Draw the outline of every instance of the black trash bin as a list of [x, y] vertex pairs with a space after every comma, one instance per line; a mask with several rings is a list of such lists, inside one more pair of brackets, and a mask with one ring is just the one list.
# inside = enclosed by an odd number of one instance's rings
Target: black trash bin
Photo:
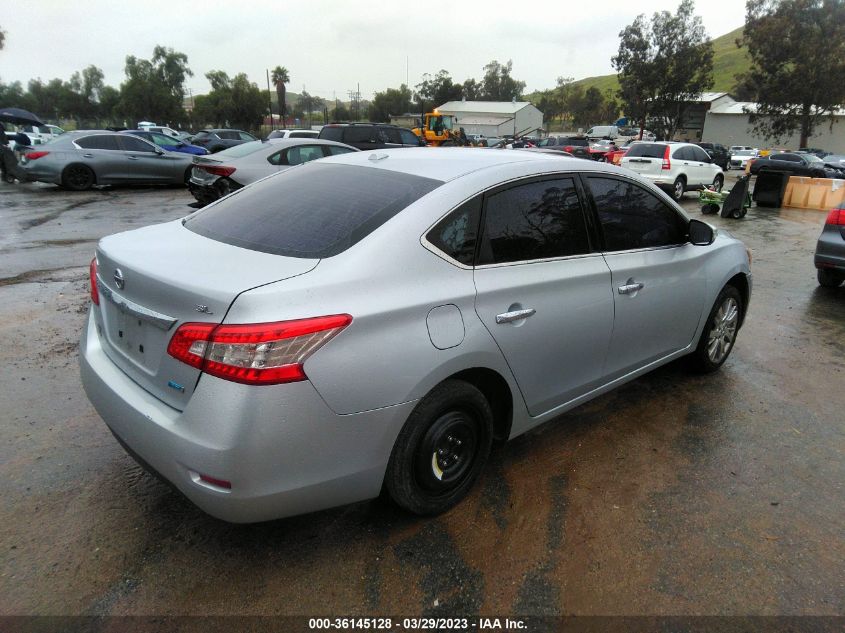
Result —
[[757, 175], [752, 197], [759, 207], [781, 207], [783, 201], [785, 190], [791, 174], [787, 172], [774, 171], [768, 170], [761, 170]]

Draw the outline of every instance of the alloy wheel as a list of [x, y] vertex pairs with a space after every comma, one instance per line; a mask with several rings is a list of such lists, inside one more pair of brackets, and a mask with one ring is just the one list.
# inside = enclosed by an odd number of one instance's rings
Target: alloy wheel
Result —
[[721, 363], [730, 351], [736, 336], [739, 316], [739, 307], [737, 301], [732, 297], [727, 297], [713, 317], [707, 343], [707, 354], [710, 361], [716, 364]]

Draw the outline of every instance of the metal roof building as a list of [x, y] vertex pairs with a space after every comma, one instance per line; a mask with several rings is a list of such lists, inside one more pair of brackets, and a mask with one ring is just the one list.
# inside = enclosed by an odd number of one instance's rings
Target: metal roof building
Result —
[[529, 134], [543, 127], [543, 113], [530, 103], [526, 102], [450, 101], [436, 108], [442, 114], [447, 114], [455, 116], [457, 120], [457, 126], [462, 127], [467, 134], [480, 134], [486, 137], [501, 137], [507, 135], [522, 135]]

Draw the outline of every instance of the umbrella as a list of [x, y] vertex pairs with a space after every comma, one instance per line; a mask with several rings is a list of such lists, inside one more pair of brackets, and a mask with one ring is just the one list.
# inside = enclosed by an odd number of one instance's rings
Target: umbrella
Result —
[[16, 124], [22, 124], [45, 125], [37, 116], [30, 112], [19, 108], [2, 108], [0, 111], [0, 121], [13, 123]]

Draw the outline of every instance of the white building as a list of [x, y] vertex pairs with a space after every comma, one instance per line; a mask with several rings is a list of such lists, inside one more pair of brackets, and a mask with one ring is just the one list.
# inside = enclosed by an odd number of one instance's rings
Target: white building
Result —
[[507, 135], [522, 135], [529, 134], [543, 128], [543, 113], [530, 103], [526, 102], [449, 101], [436, 109], [442, 114], [454, 115], [457, 119], [457, 126], [462, 127], [467, 134], [479, 134], [488, 137], [501, 137]]
[[[753, 133], [753, 126], [749, 119], [749, 113], [756, 111], [756, 102], [737, 102], [732, 99], [726, 100], [722, 99], [718, 104], [714, 104], [706, 114], [702, 137], [701, 141], [719, 143], [727, 146], [734, 145], [744, 145], [761, 148], [776, 146], [791, 149], [799, 149], [800, 134], [796, 133], [788, 138], [783, 138], [777, 144]], [[815, 128], [815, 134], [808, 140], [808, 147], [820, 148], [838, 154], [845, 154], [845, 109], [840, 109], [835, 117], [832, 130], [828, 119]]]

